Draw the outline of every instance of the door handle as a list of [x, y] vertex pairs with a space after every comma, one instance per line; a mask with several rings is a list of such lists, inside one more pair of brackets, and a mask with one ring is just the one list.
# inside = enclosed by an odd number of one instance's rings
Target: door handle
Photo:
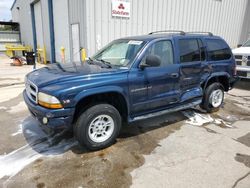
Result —
[[173, 73], [169, 75], [173, 78], [176, 78], [180, 75], [177, 73]]

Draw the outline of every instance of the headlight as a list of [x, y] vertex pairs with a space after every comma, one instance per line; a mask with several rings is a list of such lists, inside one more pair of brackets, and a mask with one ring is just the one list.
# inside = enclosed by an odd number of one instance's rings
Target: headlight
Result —
[[40, 92], [38, 94], [38, 103], [42, 106], [47, 108], [56, 109], [63, 108], [62, 104], [60, 102], [56, 97]]

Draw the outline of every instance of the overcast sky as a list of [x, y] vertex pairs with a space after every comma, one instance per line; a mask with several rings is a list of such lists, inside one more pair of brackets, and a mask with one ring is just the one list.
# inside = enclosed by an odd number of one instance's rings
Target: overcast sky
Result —
[[10, 9], [14, 0], [0, 0], [0, 21], [7, 21], [11, 20], [11, 13]]

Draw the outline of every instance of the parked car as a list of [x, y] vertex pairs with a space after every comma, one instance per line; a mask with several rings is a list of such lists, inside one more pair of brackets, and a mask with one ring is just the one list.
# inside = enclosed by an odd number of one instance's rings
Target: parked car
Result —
[[249, 39], [240, 47], [232, 50], [232, 51], [236, 60], [236, 61], [237, 67], [236, 65], [237, 74], [239, 77], [244, 78], [250, 79], [250, 39]]
[[73, 130], [75, 136], [79, 143], [92, 150], [96, 150], [110, 146], [115, 140], [118, 135], [123, 122], [128, 123], [164, 114], [189, 108], [198, 105], [208, 112], [218, 111], [223, 102], [225, 92], [232, 88], [235, 81], [236, 69], [235, 61], [228, 45], [223, 39], [210, 33], [195, 34], [181, 32], [166, 31], [161, 33], [155, 32], [147, 35], [123, 38], [113, 41], [86, 61], [67, 64], [55, 64], [33, 71], [26, 76], [26, 88], [23, 93], [24, 99], [31, 113], [43, 126], [54, 130], [63, 129]]

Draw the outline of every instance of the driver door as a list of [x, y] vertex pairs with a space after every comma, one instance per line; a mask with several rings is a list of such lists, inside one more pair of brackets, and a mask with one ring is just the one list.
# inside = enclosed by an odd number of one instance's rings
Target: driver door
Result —
[[149, 46], [144, 55], [140, 63], [145, 64], [146, 58], [149, 55], [154, 55], [159, 57], [161, 61], [160, 66], [156, 67], [147, 67], [143, 69], [138, 68], [137, 71], [133, 70], [132, 71], [129, 77], [130, 83], [130, 96], [132, 96], [132, 105], [133, 107], [132, 112], [137, 113], [152, 111], [167, 107], [169, 105], [178, 102], [179, 98], [179, 64], [174, 64], [174, 59], [172, 43], [170, 40], [161, 40], [157, 41]]

